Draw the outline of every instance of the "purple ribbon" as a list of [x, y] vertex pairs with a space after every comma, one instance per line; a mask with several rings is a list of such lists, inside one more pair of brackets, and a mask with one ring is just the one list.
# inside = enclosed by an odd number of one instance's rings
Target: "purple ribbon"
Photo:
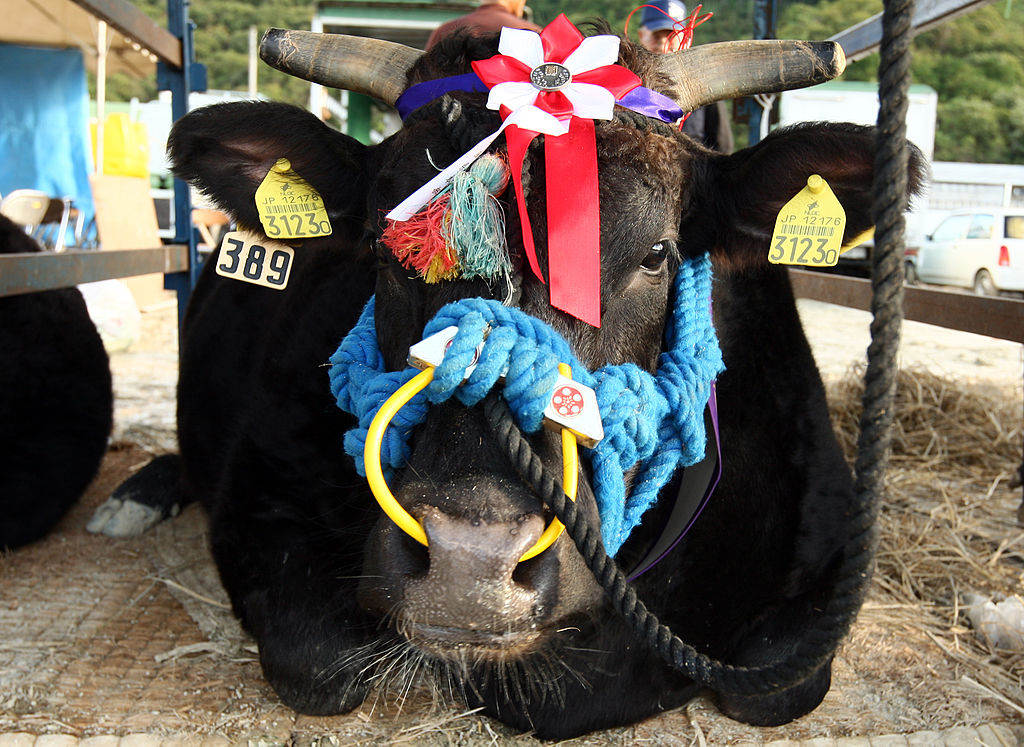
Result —
[[683, 110], [671, 99], [657, 92], [642, 86], [638, 86], [627, 93], [620, 99], [616, 100], [617, 104], [653, 119], [658, 119], [664, 122], [671, 123], [676, 121], [683, 116]]
[[[473, 72], [429, 81], [410, 86], [398, 99], [395, 105], [403, 121], [415, 110], [451, 91], [481, 92], [486, 93], [489, 89], [477, 75]], [[668, 97], [642, 86], [637, 86], [615, 102], [620, 105], [643, 115], [669, 123], [676, 121], [683, 115], [682, 109]]]

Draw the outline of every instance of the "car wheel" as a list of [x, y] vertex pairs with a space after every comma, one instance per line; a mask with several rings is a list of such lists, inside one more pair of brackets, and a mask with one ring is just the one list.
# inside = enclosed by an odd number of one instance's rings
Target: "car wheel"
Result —
[[998, 292], [991, 275], [987, 270], [981, 269], [975, 276], [973, 288], [975, 294], [987, 296], [997, 296]]
[[919, 279], [917, 275], [915, 267], [912, 262], [904, 262], [905, 276], [905, 283], [909, 285], [913, 285], [917, 283]]

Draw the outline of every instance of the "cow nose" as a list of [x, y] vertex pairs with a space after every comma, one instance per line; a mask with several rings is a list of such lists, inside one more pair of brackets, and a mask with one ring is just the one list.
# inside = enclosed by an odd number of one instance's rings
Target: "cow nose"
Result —
[[489, 522], [483, 520], [449, 516], [433, 505], [418, 512], [428, 538], [429, 567], [426, 574], [408, 582], [405, 597], [405, 616], [408, 623], [443, 630], [477, 631], [483, 633], [504, 634], [523, 627], [533, 615], [540, 593], [529, 581], [530, 574], [514, 574], [520, 557], [536, 543], [545, 526], [539, 515], [524, 515], [517, 520]]

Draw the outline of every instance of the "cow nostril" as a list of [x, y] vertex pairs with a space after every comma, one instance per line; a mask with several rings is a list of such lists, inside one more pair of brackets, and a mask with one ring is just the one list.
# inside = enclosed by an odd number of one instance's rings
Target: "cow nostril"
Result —
[[402, 537], [403, 549], [410, 564], [410, 576], [425, 574], [428, 571], [430, 562], [428, 548], [419, 542], [402, 532]]
[[430, 560], [428, 548], [394, 526], [389, 525], [385, 541], [381, 549], [382, 554], [381, 561], [389, 573], [402, 578], [411, 579], [421, 577], [429, 571]]
[[511, 578], [514, 585], [520, 586], [532, 591], [536, 591], [543, 571], [550, 563], [549, 558], [553, 556], [549, 550], [527, 560], [519, 562], [513, 571]]
[[[544, 597], [552, 592], [557, 581], [560, 563], [558, 549], [560, 542], [571, 542], [564, 532], [553, 544], [542, 552], [518, 563], [512, 571], [511, 580], [512, 584]], [[542, 519], [544, 527], [550, 524], [553, 518], [545, 515]]]

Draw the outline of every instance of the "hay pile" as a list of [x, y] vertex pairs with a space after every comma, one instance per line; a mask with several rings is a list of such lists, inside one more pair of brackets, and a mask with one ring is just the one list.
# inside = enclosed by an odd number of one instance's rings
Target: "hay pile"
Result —
[[[979, 385], [959, 389], [956, 382], [922, 370], [907, 370], [899, 374], [891, 462], [879, 518], [880, 542], [872, 591], [861, 617], [923, 635], [943, 650], [955, 664], [961, 684], [1024, 715], [1024, 651], [998, 650], [968, 624], [963, 607], [964, 594], [980, 594], [997, 600], [1024, 592], [1024, 529], [1016, 522], [1020, 489], [1011, 490], [1008, 484], [1020, 464], [1023, 424], [1020, 388]], [[855, 370], [829, 387], [830, 408], [837, 434], [851, 464], [855, 453], [864, 372]]]

